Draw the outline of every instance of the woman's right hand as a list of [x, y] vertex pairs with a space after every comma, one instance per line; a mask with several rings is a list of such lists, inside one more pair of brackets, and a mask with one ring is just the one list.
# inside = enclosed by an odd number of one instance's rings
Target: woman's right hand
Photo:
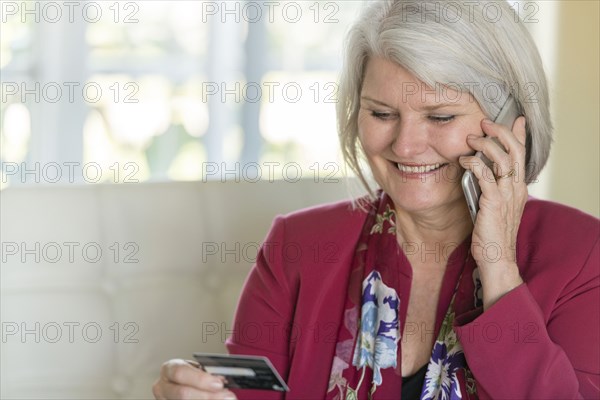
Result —
[[166, 362], [162, 365], [159, 378], [154, 384], [152, 388], [153, 394], [157, 400], [169, 400], [180, 399], [184, 400], [193, 399], [236, 399], [236, 396], [230, 391], [224, 388], [224, 378], [219, 376], [213, 375], [202, 370], [196, 362], [179, 359], [173, 359]]

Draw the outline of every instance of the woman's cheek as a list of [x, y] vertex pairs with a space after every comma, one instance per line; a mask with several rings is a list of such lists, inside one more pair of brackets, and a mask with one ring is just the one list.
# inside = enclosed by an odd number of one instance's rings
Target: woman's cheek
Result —
[[374, 131], [373, 126], [366, 121], [362, 120], [364, 121], [359, 121], [358, 132], [359, 139], [363, 147], [367, 153], [371, 153], [375, 151], [377, 146], [376, 147], [377, 138]]
[[457, 159], [459, 156], [467, 154], [473, 151], [467, 144], [466, 139], [470, 132], [474, 132], [473, 129], [469, 130], [462, 127], [457, 128], [437, 135], [437, 143], [438, 151], [448, 159]]
[[391, 144], [393, 137], [392, 132], [388, 126], [377, 121], [369, 121], [359, 125], [359, 130], [358, 135], [364, 149], [370, 153], [380, 153], [387, 149]]

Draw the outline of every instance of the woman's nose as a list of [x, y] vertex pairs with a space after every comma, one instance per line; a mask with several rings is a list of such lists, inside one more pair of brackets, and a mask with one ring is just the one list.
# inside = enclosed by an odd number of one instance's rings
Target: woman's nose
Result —
[[428, 137], [425, 125], [416, 121], [407, 119], [400, 122], [396, 128], [393, 141], [391, 145], [393, 152], [398, 156], [404, 159], [410, 159], [412, 156], [421, 154], [426, 151]]

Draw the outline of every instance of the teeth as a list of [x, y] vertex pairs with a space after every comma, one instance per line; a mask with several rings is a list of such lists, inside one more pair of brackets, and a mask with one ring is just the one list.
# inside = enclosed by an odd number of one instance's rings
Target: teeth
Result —
[[397, 163], [397, 166], [400, 171], [407, 173], [425, 173], [436, 169], [439, 168], [441, 164], [437, 163], [432, 165], [412, 166], [402, 165], [404, 164]]

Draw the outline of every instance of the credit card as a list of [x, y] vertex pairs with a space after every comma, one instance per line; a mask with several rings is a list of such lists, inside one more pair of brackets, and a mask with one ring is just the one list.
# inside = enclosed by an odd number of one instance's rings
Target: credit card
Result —
[[194, 353], [193, 356], [200, 365], [202, 369], [209, 373], [222, 376], [226, 378], [225, 387], [233, 389], [255, 389], [281, 391], [289, 391], [289, 388], [271, 363], [268, 358], [260, 356], [236, 355], [232, 355], [201, 353]]

